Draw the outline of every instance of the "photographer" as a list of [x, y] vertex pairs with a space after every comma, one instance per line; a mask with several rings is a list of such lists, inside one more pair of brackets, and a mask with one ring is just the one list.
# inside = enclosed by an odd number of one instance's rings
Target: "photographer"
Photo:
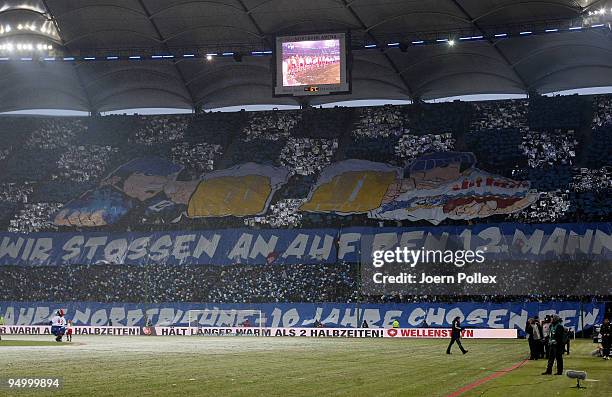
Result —
[[529, 360], [538, 360], [541, 356], [541, 352], [542, 334], [541, 327], [537, 318], [529, 319], [526, 326], [526, 332], [528, 336], [528, 340], [530, 352]]
[[610, 319], [606, 318], [603, 323], [600, 329], [601, 338], [601, 342], [603, 349], [602, 355], [605, 360], [610, 360], [611, 353], [612, 337], [612, 324], [610, 324]]
[[534, 360], [536, 356], [535, 353], [533, 335], [533, 319], [529, 318], [527, 321], [525, 328], [525, 332], [527, 336], [527, 339], [529, 347], [530, 354], [529, 356], [529, 360]]
[[556, 375], [563, 375], [563, 355], [565, 339], [565, 328], [563, 327], [561, 318], [555, 315], [552, 320], [549, 331], [549, 357], [546, 371], [541, 374], [544, 375], [552, 375], [552, 368], [556, 359], [557, 370]]
[[550, 315], [546, 315], [544, 321], [542, 325], [543, 344], [544, 350], [544, 355], [546, 359], [548, 359], [550, 354], [550, 348], [549, 344], [550, 338], [550, 333], [551, 319]]
[[574, 331], [568, 328], [565, 328], [565, 336], [564, 349], [564, 354], [570, 355], [570, 343], [572, 338], [574, 338]]

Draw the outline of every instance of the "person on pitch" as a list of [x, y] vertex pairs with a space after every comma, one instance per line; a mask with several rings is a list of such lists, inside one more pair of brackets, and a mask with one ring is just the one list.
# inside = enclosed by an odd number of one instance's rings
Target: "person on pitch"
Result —
[[72, 342], [73, 328], [72, 320], [70, 320], [67, 322], [66, 329], [66, 341], [68, 342]]
[[460, 340], [461, 336], [461, 329], [462, 331], [460, 317], [456, 316], [452, 322], [451, 336], [451, 340], [446, 350], [446, 354], [451, 354], [451, 348], [454, 343], [458, 343], [457, 344], [464, 355], [469, 351], [465, 349], [462, 345]]
[[551, 323], [552, 319], [550, 315], [546, 315], [543, 323], [542, 326], [543, 345], [544, 349], [544, 356], [547, 360], [549, 358], [550, 348], [550, 343], [549, 345], [550, 337], [550, 331]]
[[549, 357], [546, 370], [542, 375], [552, 375], [552, 367], [556, 359], [557, 370], [556, 375], [563, 375], [563, 355], [565, 339], [565, 330], [560, 317], [555, 315], [552, 320], [550, 328], [549, 344], [550, 346]]
[[605, 318], [603, 323], [600, 329], [601, 339], [602, 351], [602, 355], [605, 360], [610, 360], [611, 355], [612, 337], [612, 325], [609, 319]]
[[530, 351], [530, 355], [529, 360], [538, 360], [541, 356], [541, 351], [540, 347], [541, 341], [541, 327], [537, 318], [529, 318], [526, 327], [526, 333], [528, 336], [529, 347]]
[[544, 358], [545, 353], [544, 346], [544, 339], [543, 326], [538, 316], [534, 316], [534, 327], [538, 329], [534, 329], [534, 334], [539, 334], [539, 339], [536, 344], [536, 351], [537, 349], [538, 358]]
[[57, 338], [55, 339], [57, 342], [61, 342], [66, 330], [66, 321], [64, 317], [64, 311], [61, 309], [57, 311], [57, 315], [52, 318], [51, 327], [51, 333]]

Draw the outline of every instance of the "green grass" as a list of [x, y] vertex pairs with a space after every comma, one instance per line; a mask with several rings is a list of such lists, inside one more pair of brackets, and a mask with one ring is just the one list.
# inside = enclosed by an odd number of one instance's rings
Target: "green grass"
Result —
[[6, 347], [12, 347], [35, 346], [53, 346], [60, 345], [56, 342], [44, 341], [22, 340], [6, 340], [6, 336], [5, 339], [0, 340], [0, 349]]
[[[564, 376], [541, 376], [546, 366], [545, 360], [529, 361], [523, 366], [511, 372], [506, 375], [484, 384], [464, 396], [535, 396], [539, 395], [560, 396], [582, 396], [612, 396], [612, 361], [605, 361], [601, 358], [592, 357], [591, 353], [596, 346], [589, 341], [579, 340], [571, 345], [571, 355], [564, 355], [564, 369], [583, 370], [587, 372], [589, 381], [580, 383], [587, 388], [579, 391], [570, 387], [577, 385], [575, 381]], [[554, 373], [556, 367], [552, 367]]]
[[[0, 376], [61, 376], [65, 379], [62, 395], [74, 396], [89, 395], [121, 396], [178, 394], [182, 395], [291, 396], [445, 396], [463, 386], [523, 361], [528, 345], [524, 340], [490, 341], [466, 340], [464, 344], [470, 351], [465, 357], [456, 350], [450, 357], [444, 354], [447, 340], [378, 339], [374, 340], [231, 337], [149, 337], [77, 337], [70, 349], [51, 341], [50, 346], [34, 350], [4, 349], [0, 346]], [[545, 361], [530, 361], [522, 367], [483, 385], [466, 394], [470, 396], [532, 396], [536, 395], [575, 396], [574, 382], [565, 377], [547, 377], [539, 375], [545, 368]], [[580, 391], [581, 396], [604, 396], [612, 387], [612, 362], [590, 357], [593, 343], [580, 341], [573, 344], [572, 353], [566, 360], [566, 368], [587, 370], [590, 377], [601, 381], [585, 383], [588, 389]], [[31, 395], [53, 394], [37, 391]], [[29, 395], [19, 391], [18, 396]]]

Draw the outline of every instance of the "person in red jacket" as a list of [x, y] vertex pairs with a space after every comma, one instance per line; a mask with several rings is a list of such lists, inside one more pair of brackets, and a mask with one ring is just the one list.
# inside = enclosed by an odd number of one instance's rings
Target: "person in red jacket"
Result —
[[73, 328], [72, 320], [70, 320], [67, 322], [66, 329], [66, 341], [68, 342], [72, 342]]

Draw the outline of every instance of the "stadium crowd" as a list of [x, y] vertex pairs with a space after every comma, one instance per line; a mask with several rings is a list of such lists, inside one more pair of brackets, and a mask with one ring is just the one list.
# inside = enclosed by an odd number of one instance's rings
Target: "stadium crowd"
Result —
[[[143, 302], [152, 303], [175, 302], [257, 303], [276, 302], [294, 302], [315, 303], [319, 302], [380, 303], [451, 302], [458, 300], [456, 296], [449, 295], [392, 293], [384, 295], [363, 294], [360, 282], [358, 264], [339, 263], [335, 264], [253, 265], [237, 264], [225, 266], [215, 266], [151, 264], [144, 266], [101, 264], [85, 266], [77, 265], [42, 267], [0, 266], [0, 301], [46, 301], [67, 302], [71, 301], [118, 302]], [[475, 295], [463, 298], [473, 301], [502, 303], [512, 301], [546, 302], [553, 300], [585, 300], [579, 296], [553, 294], [519, 295], [515, 294]], [[610, 297], [602, 296], [590, 296], [591, 300], [607, 301]]]
[[[0, 187], [0, 224], [4, 230], [24, 233], [61, 230], [50, 221], [62, 205], [94, 187], [113, 170], [135, 157], [146, 155], [165, 157], [185, 168], [179, 179], [188, 180], [199, 178], [205, 173], [249, 161], [288, 167], [291, 173], [289, 182], [276, 193], [265, 216], [197, 220], [175, 225], [152, 223], [141, 212], [101, 231], [217, 228], [245, 226], [259, 228], [337, 227], [380, 224], [361, 215], [342, 217], [332, 215], [303, 213], [298, 211], [322, 168], [335, 161], [353, 158], [403, 165], [426, 153], [455, 150], [475, 152], [480, 169], [527, 181], [541, 194], [539, 200], [525, 210], [515, 214], [478, 219], [481, 223], [510, 221], [530, 223], [604, 221], [612, 220], [612, 96], [600, 96], [588, 99], [575, 97], [468, 103], [424, 104], [362, 108], [310, 109], [299, 111], [244, 112], [152, 117], [109, 116], [86, 119], [52, 118], [48, 119], [0, 118]], [[140, 266], [111, 265], [40, 267], [0, 266], [0, 300], [151, 301], [271, 302], [362, 301], [404, 302], [417, 300], [438, 301], [453, 297], [388, 295], [372, 297], [360, 295], [357, 264], [326, 265]], [[405, 222], [379, 223], [391, 226], [421, 226], [430, 224]], [[463, 221], [447, 220], [443, 225], [467, 224]], [[481, 296], [475, 299], [494, 300], [492, 296]], [[521, 299], [551, 299], [533, 296]], [[590, 108], [591, 118], [583, 117]]]
[[474, 106], [476, 115], [470, 127], [471, 131], [490, 130], [498, 130], [517, 129], [521, 131], [525, 131], [529, 130], [528, 119], [529, 102], [526, 100], [511, 100], [500, 102], [488, 102], [476, 103]]
[[150, 116], [143, 117], [140, 121], [142, 125], [136, 132], [134, 137], [134, 141], [145, 145], [162, 144], [184, 140], [185, 132], [189, 125], [189, 118], [178, 116]]
[[335, 265], [270, 265], [188, 266], [151, 265], [143, 266], [109, 265], [42, 267], [33, 269], [29, 267], [0, 267], [0, 301], [85, 301], [108, 302], [220, 302], [227, 303], [296, 302], [357, 302], [356, 267], [342, 263]]
[[61, 180], [67, 183], [79, 183], [100, 180], [108, 162], [113, 154], [117, 153], [118, 149], [110, 146], [86, 145], [68, 147], [66, 151], [62, 153], [57, 162], [57, 171], [51, 175], [51, 180]]
[[564, 131], [556, 130], [552, 132], [533, 132], [524, 134], [521, 148], [527, 160], [528, 166], [531, 168], [549, 167], [559, 165], [573, 165], [575, 159], [577, 142], [574, 136], [574, 130]]
[[[7, 229], [24, 232], [54, 230], [54, 225], [40, 220], [60, 203], [66, 203], [94, 187], [114, 169], [134, 158], [146, 155], [164, 157], [184, 167], [183, 180], [197, 179], [207, 172], [250, 161], [287, 167], [293, 175], [273, 199], [268, 213], [255, 219], [220, 219], [190, 220], [189, 227], [222, 228], [245, 224], [259, 227], [306, 226], [310, 227], [373, 224], [362, 216], [341, 217], [330, 215], [297, 213], [298, 202], [306, 197], [322, 168], [335, 161], [353, 158], [375, 161], [401, 166], [426, 153], [454, 150], [475, 152], [480, 169], [529, 182], [540, 194], [540, 199], [526, 211], [515, 215], [486, 217], [479, 222], [521, 221], [528, 222], [555, 222], [598, 221], [610, 219], [610, 167], [612, 163], [612, 126], [608, 124], [611, 96], [595, 96], [589, 100], [579, 97], [463, 103], [427, 104], [357, 108], [313, 109], [298, 111], [241, 112], [170, 116], [112, 116], [83, 119], [59, 118], [33, 119], [12, 117], [0, 120], [0, 134], [8, 138], [0, 142], [0, 192], [2, 212], [0, 223]], [[117, 229], [148, 230], [158, 226], [154, 219], [136, 214], [117, 225]], [[589, 102], [592, 117], [585, 117], [573, 108], [579, 107], [583, 113]], [[550, 121], [548, 129], [543, 125], [537, 112]], [[405, 226], [416, 225], [411, 222], [399, 222]], [[448, 224], [458, 223], [447, 219]]]
[[275, 111], [267, 111], [265, 112], [254, 112], [249, 115], [247, 123], [243, 130], [244, 138], [246, 142], [256, 139], [262, 139], [273, 140], [285, 139], [289, 137], [294, 129], [300, 122], [302, 117], [300, 112], [288, 111], [283, 112]]
[[292, 174], [305, 175], [311, 175], [315, 174], [331, 163], [335, 153], [338, 148], [338, 143], [337, 139], [330, 140], [310, 138], [288, 138], [286, 145], [282, 150], [280, 156], [280, 164], [289, 169]]
[[597, 96], [594, 101], [595, 103], [595, 109], [592, 124], [592, 129], [597, 129], [606, 126], [612, 125], [612, 97], [603, 95], [601, 96]]
[[177, 164], [180, 164], [191, 170], [197, 175], [201, 175], [207, 172], [214, 170], [216, 163], [222, 155], [222, 149], [220, 145], [205, 143], [197, 143], [193, 144], [188, 142], [174, 144], [171, 150], [170, 159]]

